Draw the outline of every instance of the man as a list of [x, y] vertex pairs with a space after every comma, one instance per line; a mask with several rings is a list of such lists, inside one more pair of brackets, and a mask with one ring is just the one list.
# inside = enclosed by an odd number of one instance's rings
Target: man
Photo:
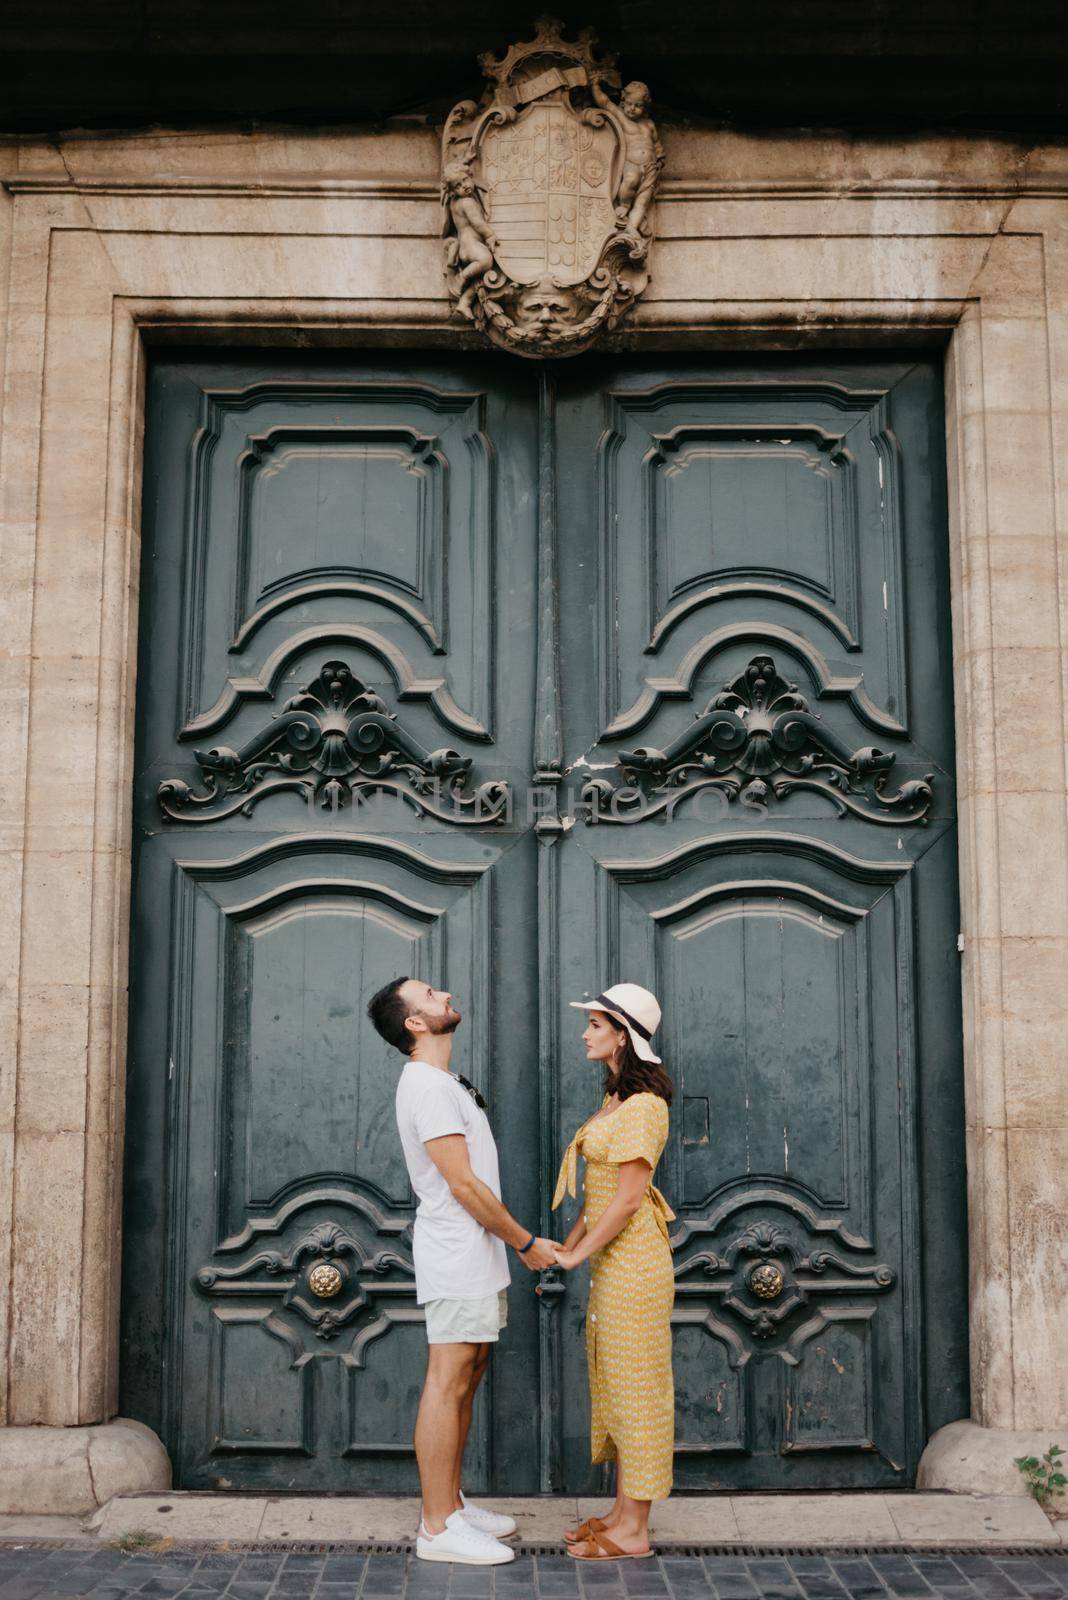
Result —
[[494, 1566], [514, 1559], [514, 1551], [500, 1540], [516, 1530], [515, 1520], [471, 1504], [461, 1492], [461, 1467], [475, 1395], [506, 1317], [506, 1292], [510, 1277], [506, 1246], [514, 1247], [527, 1269], [536, 1272], [555, 1265], [554, 1245], [518, 1224], [501, 1202], [497, 1150], [480, 1095], [464, 1078], [450, 1071], [454, 1032], [461, 1020], [449, 993], [409, 977], [399, 977], [383, 987], [368, 1004], [368, 1016], [381, 1036], [408, 1058], [395, 1095], [397, 1122], [412, 1187], [418, 1199], [413, 1250], [418, 1302], [425, 1306], [429, 1361], [414, 1432], [423, 1506], [416, 1547], [419, 1559]]

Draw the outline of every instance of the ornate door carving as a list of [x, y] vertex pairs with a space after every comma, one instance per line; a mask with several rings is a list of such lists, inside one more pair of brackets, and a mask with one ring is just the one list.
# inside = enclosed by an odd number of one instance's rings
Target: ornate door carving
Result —
[[[568, 1000], [622, 978], [651, 983], [664, 1004], [662, 1051], [678, 1089], [660, 1181], [675, 1208], [678, 1487], [795, 1488], [908, 1485], [927, 1433], [962, 1410], [962, 1254], [952, 726], [938, 372], [930, 364], [785, 360], [765, 365], [629, 362], [559, 376], [558, 408], [565, 770], [585, 801], [584, 817], [562, 842], [557, 942]], [[566, 1010], [557, 1018], [559, 1139], [596, 1103]], [[562, 1416], [582, 1405], [580, 1330], [571, 1292], [544, 1314], [560, 1319]], [[571, 1487], [585, 1471], [582, 1435], [561, 1424], [558, 1459]], [[924, 1298], [933, 1258], [950, 1292]]]

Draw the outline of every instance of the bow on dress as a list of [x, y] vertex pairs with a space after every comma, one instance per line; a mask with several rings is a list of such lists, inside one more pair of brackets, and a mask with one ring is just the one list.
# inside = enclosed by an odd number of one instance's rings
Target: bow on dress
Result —
[[[585, 1130], [585, 1124], [578, 1131], [568, 1146], [561, 1163], [551, 1208], [555, 1210], [562, 1203], [565, 1193], [577, 1198], [577, 1175], [579, 1139]], [[647, 1191], [658, 1227], [667, 1240], [668, 1236], [668, 1223], [676, 1219], [676, 1215], [659, 1189], [650, 1182]]]

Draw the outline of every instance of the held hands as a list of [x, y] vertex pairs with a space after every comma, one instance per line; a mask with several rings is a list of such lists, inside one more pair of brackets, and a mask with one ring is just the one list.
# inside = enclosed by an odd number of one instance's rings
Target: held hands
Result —
[[554, 1246], [555, 1256], [554, 1264], [566, 1271], [574, 1270], [580, 1263], [574, 1250], [569, 1250], [561, 1246]]
[[532, 1272], [540, 1272], [557, 1264], [557, 1247], [554, 1242], [546, 1238], [536, 1237], [533, 1244], [519, 1257]]

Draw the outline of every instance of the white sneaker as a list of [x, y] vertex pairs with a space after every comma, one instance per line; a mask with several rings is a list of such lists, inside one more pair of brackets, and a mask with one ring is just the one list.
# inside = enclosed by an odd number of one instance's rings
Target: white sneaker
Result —
[[515, 1557], [514, 1550], [473, 1526], [462, 1511], [455, 1511], [447, 1518], [444, 1531], [437, 1535], [431, 1535], [421, 1521], [416, 1542], [416, 1556], [423, 1560], [487, 1566], [511, 1562]]
[[505, 1514], [495, 1512], [469, 1501], [461, 1490], [460, 1494], [464, 1518], [475, 1528], [496, 1538], [502, 1538], [516, 1532], [517, 1524], [513, 1518]]

